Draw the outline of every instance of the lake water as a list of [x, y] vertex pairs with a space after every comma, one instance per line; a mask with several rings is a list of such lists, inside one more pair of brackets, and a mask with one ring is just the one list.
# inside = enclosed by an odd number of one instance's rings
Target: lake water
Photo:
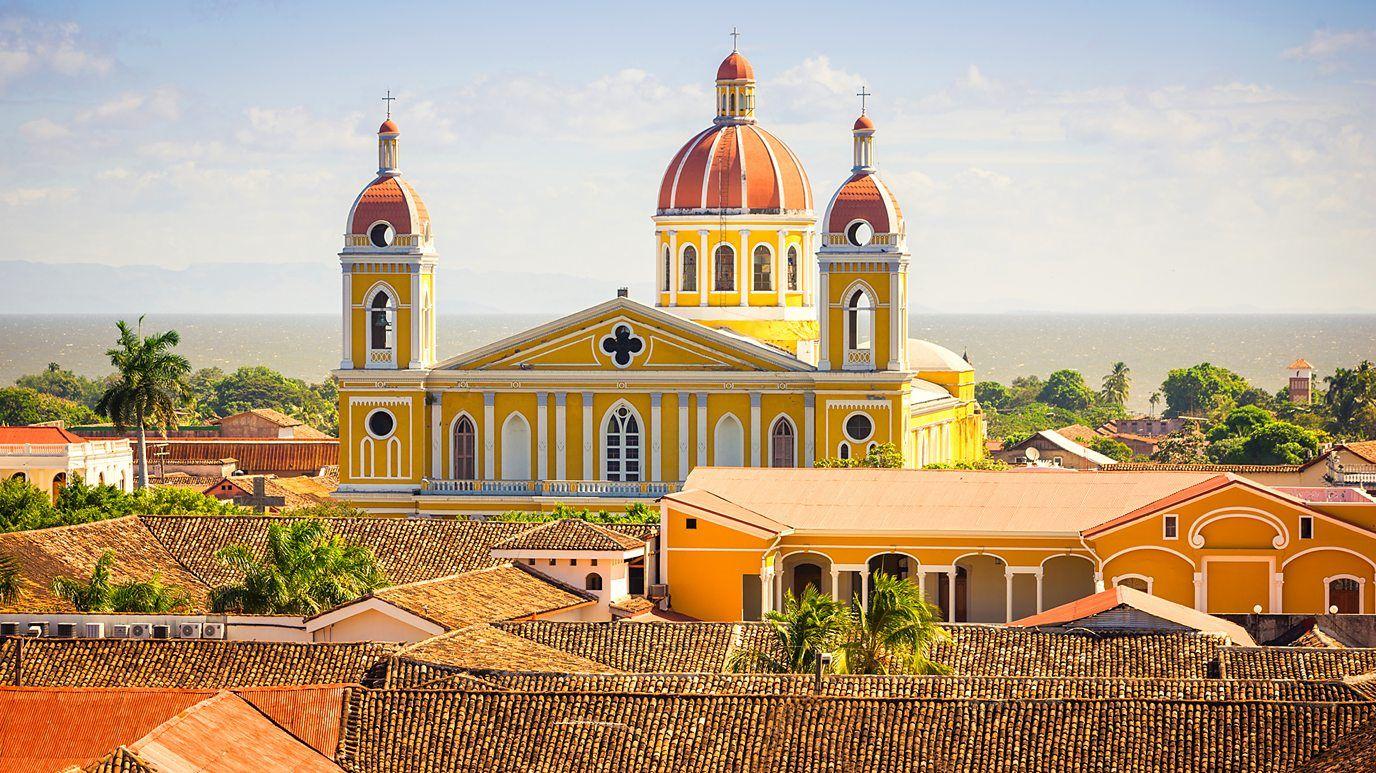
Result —
[[[1078, 368], [1095, 387], [1114, 360], [1124, 360], [1132, 370], [1133, 386], [1130, 408], [1146, 411], [1148, 398], [1170, 369], [1207, 361], [1236, 370], [1254, 384], [1274, 390], [1285, 384], [1284, 367], [1296, 357], [1305, 357], [1322, 375], [1365, 358], [1376, 359], [1376, 314], [1370, 315], [913, 315], [910, 334], [939, 343], [959, 353], [968, 351], [980, 378], [1006, 382], [1019, 375], [1044, 374], [1058, 368]], [[150, 315], [145, 324], [152, 329], [177, 329], [182, 335], [181, 349], [196, 368], [215, 366], [229, 371], [242, 365], [263, 364], [295, 377], [318, 382], [339, 362], [339, 320], [333, 315], [207, 315]], [[104, 353], [115, 341], [114, 317], [91, 315], [0, 315], [4, 346], [0, 348], [0, 384], [55, 362], [87, 375], [102, 375], [110, 370]], [[438, 337], [441, 356], [451, 356], [550, 319], [557, 315], [440, 315]]]

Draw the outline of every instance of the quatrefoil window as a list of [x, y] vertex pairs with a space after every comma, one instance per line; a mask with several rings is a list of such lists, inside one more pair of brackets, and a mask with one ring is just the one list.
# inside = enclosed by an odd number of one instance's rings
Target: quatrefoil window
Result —
[[623, 324], [618, 324], [610, 335], [603, 337], [600, 344], [602, 351], [611, 356], [613, 363], [619, 368], [624, 368], [630, 365], [634, 356], [644, 350], [645, 346], [643, 339], [633, 333], [629, 325]]

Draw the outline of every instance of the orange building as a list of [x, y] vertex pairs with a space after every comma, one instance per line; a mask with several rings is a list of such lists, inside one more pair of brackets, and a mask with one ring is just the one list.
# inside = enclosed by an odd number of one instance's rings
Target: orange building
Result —
[[1035, 471], [998, 472], [828, 469], [793, 470], [698, 468], [680, 491], [662, 499], [661, 565], [672, 609], [705, 620], [755, 619], [810, 583], [836, 598], [865, 598], [878, 571], [916, 581], [950, 621], [1007, 622], [1119, 585], [1131, 587], [1204, 612], [1367, 613], [1376, 607], [1376, 501], [1354, 489], [1337, 498], [1330, 489], [1268, 487], [1234, 474]]

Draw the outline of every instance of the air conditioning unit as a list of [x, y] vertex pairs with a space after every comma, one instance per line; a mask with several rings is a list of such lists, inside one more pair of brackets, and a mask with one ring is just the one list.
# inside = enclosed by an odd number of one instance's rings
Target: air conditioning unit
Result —
[[75, 638], [77, 627], [75, 623], [58, 623], [56, 636], [59, 638]]
[[10, 621], [11, 622], [0, 622], [0, 636], [15, 636], [19, 634], [19, 623]]
[[105, 638], [105, 623], [101, 622], [85, 623], [85, 638]]
[[113, 624], [112, 629], [111, 638], [130, 638], [131, 634], [131, 626], [127, 624]]
[[206, 622], [201, 627], [202, 637], [206, 639], [223, 639], [225, 635], [225, 623], [218, 623]]
[[170, 638], [171, 630], [171, 626], [166, 624], [156, 624], [152, 626], [154, 639], [166, 639]]
[[31, 637], [41, 637], [45, 635], [49, 625], [48, 621], [31, 621], [27, 626], [27, 635]]
[[203, 632], [203, 627], [202, 623], [196, 622], [182, 622], [178, 624], [177, 631], [178, 638], [185, 639], [197, 639], [202, 638]]
[[129, 637], [137, 639], [148, 639], [153, 637], [153, 625], [150, 623], [137, 623], [129, 626]]
[[651, 584], [649, 587], [649, 591], [648, 596], [652, 598], [664, 598], [669, 596], [669, 588], [667, 584]]

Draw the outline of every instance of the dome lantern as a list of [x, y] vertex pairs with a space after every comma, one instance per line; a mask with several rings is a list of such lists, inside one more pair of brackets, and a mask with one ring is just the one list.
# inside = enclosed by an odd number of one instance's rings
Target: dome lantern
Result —
[[738, 50], [735, 43], [740, 34], [733, 28], [733, 50], [720, 64], [716, 76], [717, 123], [754, 123], [755, 117], [756, 83], [752, 65]]

